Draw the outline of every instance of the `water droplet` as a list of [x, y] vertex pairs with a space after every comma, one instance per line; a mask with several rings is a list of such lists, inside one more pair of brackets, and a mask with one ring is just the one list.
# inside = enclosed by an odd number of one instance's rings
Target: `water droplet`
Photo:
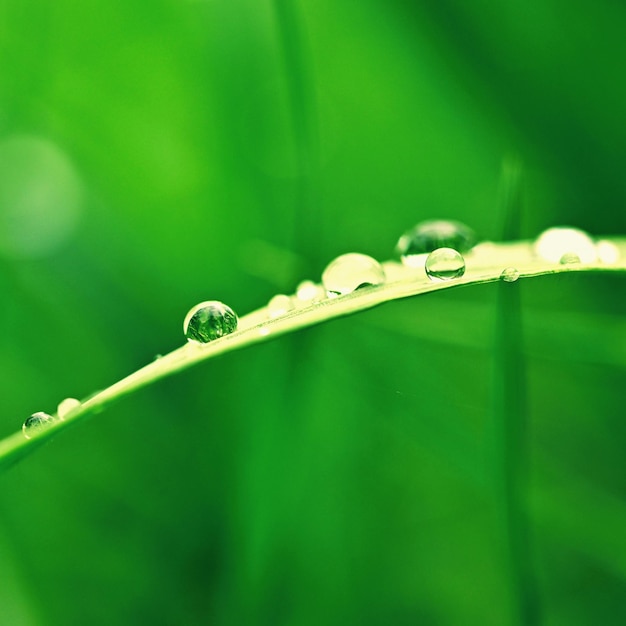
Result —
[[363, 286], [376, 286], [385, 282], [385, 273], [380, 263], [372, 257], [358, 253], [349, 253], [340, 256], [335, 259], [327, 266], [322, 275], [322, 282], [328, 295], [340, 295], [350, 293]]
[[183, 326], [184, 333], [187, 339], [202, 343], [206, 343], [236, 331], [238, 320], [237, 316], [230, 307], [219, 301], [207, 301], [194, 306], [186, 315]]
[[323, 288], [319, 285], [310, 280], [304, 280], [297, 286], [296, 291], [297, 298], [302, 301], [317, 301], [323, 298], [325, 295]]
[[422, 266], [423, 262], [419, 255], [427, 254], [439, 248], [451, 248], [463, 253], [469, 251], [475, 244], [477, 240], [474, 231], [467, 226], [459, 222], [448, 220], [431, 220], [419, 223], [412, 229], [403, 234], [398, 241], [396, 249], [404, 264], [413, 267]]
[[275, 318], [283, 315], [290, 311], [294, 308], [294, 304], [289, 296], [282, 294], [278, 294], [271, 299], [268, 304], [268, 316], [271, 318]]
[[26, 419], [22, 427], [23, 433], [26, 438], [29, 439], [50, 427], [55, 422], [52, 416], [44, 412], [36, 412]]
[[539, 236], [535, 243], [535, 253], [545, 260], [557, 263], [570, 263], [574, 262], [591, 263], [597, 260], [596, 247], [591, 237], [585, 232], [579, 229], [568, 227], [554, 227], [546, 230]]
[[64, 420], [67, 414], [71, 411], [81, 406], [81, 402], [77, 399], [73, 398], [66, 398], [58, 405], [57, 414], [60, 419]]
[[455, 249], [444, 247], [433, 251], [428, 256], [425, 263], [425, 269], [428, 276], [431, 280], [449, 280], [463, 276], [465, 269], [465, 261], [462, 255]]
[[617, 262], [620, 256], [619, 249], [613, 242], [602, 240], [598, 242], [596, 248], [597, 255], [600, 261], [607, 264], [612, 264]]
[[514, 282], [518, 280], [520, 274], [517, 268], [511, 267], [506, 267], [502, 272], [500, 276], [501, 279], [506, 282]]

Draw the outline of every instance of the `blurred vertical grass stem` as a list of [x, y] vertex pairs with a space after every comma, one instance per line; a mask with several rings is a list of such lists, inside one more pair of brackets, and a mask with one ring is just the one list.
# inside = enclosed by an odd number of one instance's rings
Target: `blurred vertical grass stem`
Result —
[[[321, 220], [315, 195], [315, 181], [318, 168], [318, 139], [317, 126], [314, 115], [314, 91], [302, 20], [294, 3], [290, 0], [274, 0], [274, 9], [282, 54], [290, 102], [291, 121], [297, 162], [298, 178], [297, 182], [293, 246], [309, 266], [315, 261], [319, 250]], [[307, 272], [312, 268], [307, 267]]]
[[[534, 626], [540, 624], [540, 603], [533, 569], [531, 540], [527, 501], [529, 458], [529, 429], [526, 392], [526, 375], [522, 349], [523, 339], [519, 283], [501, 283], [497, 289], [497, 304], [494, 346], [493, 414], [495, 431], [494, 448], [497, 494], [506, 550], [505, 560], [509, 577], [512, 606], [512, 623], [522, 626]], [[518, 237], [520, 232], [522, 209], [522, 168], [517, 160], [506, 160], [503, 166], [500, 204], [503, 221], [502, 238]]]

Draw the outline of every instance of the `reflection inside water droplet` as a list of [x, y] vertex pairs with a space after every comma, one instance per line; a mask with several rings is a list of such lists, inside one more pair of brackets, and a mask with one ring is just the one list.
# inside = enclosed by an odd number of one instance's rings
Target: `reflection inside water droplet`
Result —
[[322, 282], [328, 295], [341, 295], [350, 293], [361, 287], [368, 286], [376, 286], [382, 284], [385, 280], [385, 273], [380, 263], [372, 257], [358, 253], [349, 253], [340, 256], [335, 259], [327, 266], [322, 275]]
[[592, 238], [585, 232], [579, 229], [568, 227], [554, 227], [546, 230], [538, 237], [535, 243], [535, 253], [545, 260], [557, 263], [591, 263], [597, 260], [596, 247]]
[[223, 303], [218, 301], [207, 301], [194, 306], [186, 315], [183, 326], [184, 332], [188, 340], [202, 343], [206, 343], [236, 331], [238, 320], [237, 316], [232, 309]]
[[52, 416], [44, 412], [37, 412], [28, 417], [23, 424], [22, 428], [24, 436], [28, 439], [30, 439], [50, 427], [55, 422]]
[[81, 402], [77, 399], [73, 398], [66, 398], [58, 405], [57, 414], [60, 419], [63, 420], [69, 412], [81, 406]]
[[502, 272], [500, 276], [501, 279], [506, 282], [514, 282], [518, 280], [520, 274], [517, 268], [511, 267], [506, 267]]
[[421, 255], [429, 253], [439, 248], [451, 248], [463, 253], [469, 251], [476, 243], [477, 238], [473, 230], [460, 222], [449, 220], [430, 220], [418, 224], [412, 229], [403, 234], [397, 243], [396, 250], [404, 264], [413, 267], [420, 267], [424, 264]]
[[439, 248], [428, 255], [425, 264], [425, 269], [428, 276], [431, 280], [449, 280], [461, 277], [465, 271], [465, 261], [462, 255], [458, 251], [451, 248]]

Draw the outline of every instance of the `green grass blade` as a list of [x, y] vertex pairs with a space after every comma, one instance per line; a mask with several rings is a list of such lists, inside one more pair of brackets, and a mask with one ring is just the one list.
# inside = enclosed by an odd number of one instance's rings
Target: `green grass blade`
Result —
[[304, 258], [311, 263], [317, 258], [319, 233], [321, 225], [320, 214], [317, 208], [316, 186], [314, 182], [317, 170], [318, 156], [318, 147], [317, 125], [315, 119], [315, 97], [306, 43], [306, 35], [301, 17], [295, 4], [287, 0], [274, 0], [274, 8], [279, 43], [281, 48], [290, 106], [292, 129], [298, 172], [294, 221], [294, 249], [299, 250]]
[[[500, 284], [497, 289], [497, 297], [494, 342], [493, 416], [495, 431], [495, 473], [500, 513], [502, 520], [512, 603], [513, 621], [521, 626], [532, 626], [540, 623], [540, 607], [533, 569], [527, 501], [529, 449], [527, 388], [523, 342], [523, 334], [519, 285]], [[521, 166], [515, 162], [507, 162], [503, 168], [502, 211], [504, 219], [502, 233], [505, 239], [519, 236], [522, 214], [522, 203]]]
[[339, 317], [356, 313], [390, 301], [445, 289], [499, 281], [504, 267], [516, 267], [521, 278], [568, 272], [626, 272], [626, 238], [611, 238], [611, 242], [620, 254], [618, 260], [610, 264], [600, 262], [562, 264], [545, 261], [535, 255], [532, 242], [489, 243], [478, 246], [465, 256], [466, 270], [462, 277], [448, 281], [434, 282], [428, 279], [423, 268], [410, 268], [394, 261], [383, 262], [387, 280], [380, 286], [362, 288], [347, 295], [310, 302], [299, 300], [295, 295], [291, 297], [296, 308], [282, 316], [270, 319], [266, 307], [241, 317], [237, 331], [207, 344], [190, 342], [147, 365], [105, 389], [87, 398], [62, 421], [56, 421], [51, 427], [30, 439], [24, 438], [20, 432], [0, 441], [0, 468], [10, 465], [64, 429], [99, 411], [112, 402], [139, 389], [208, 359]]

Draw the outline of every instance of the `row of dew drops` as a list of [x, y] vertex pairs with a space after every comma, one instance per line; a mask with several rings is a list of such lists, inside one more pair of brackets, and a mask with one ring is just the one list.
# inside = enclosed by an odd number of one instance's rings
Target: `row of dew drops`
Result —
[[[460, 222], [445, 220], [430, 220], [418, 224], [400, 237], [396, 247], [396, 252], [404, 266], [411, 268], [423, 268], [431, 281], [449, 281], [463, 277], [466, 265], [463, 254], [470, 252], [478, 242], [473, 230]], [[327, 298], [333, 298], [351, 293], [363, 287], [382, 285], [387, 280], [382, 265], [372, 257], [358, 253], [350, 253], [339, 256], [328, 264], [322, 275], [322, 286], [308, 280], [300, 283], [296, 290], [295, 298], [282, 294], [273, 297], [267, 305], [267, 316], [271, 319], [285, 315], [295, 308]], [[617, 261], [619, 256], [618, 248], [608, 240], [596, 242], [584, 231], [569, 227], [554, 227], [546, 230], [535, 240], [534, 251], [537, 256], [551, 262], [563, 264], [603, 262], [611, 264]], [[186, 315], [183, 325], [184, 333], [188, 341], [203, 344], [232, 333], [237, 329], [238, 317], [230, 307], [220, 301], [206, 301], [194, 306]], [[59, 404], [56, 418], [44, 412], [33, 413], [23, 424], [23, 433], [27, 439], [58, 421], [63, 421], [69, 413], [79, 408], [82, 404], [74, 398], [67, 398]], [[504, 267], [500, 276], [504, 282], [516, 282], [520, 274], [516, 267]]]

